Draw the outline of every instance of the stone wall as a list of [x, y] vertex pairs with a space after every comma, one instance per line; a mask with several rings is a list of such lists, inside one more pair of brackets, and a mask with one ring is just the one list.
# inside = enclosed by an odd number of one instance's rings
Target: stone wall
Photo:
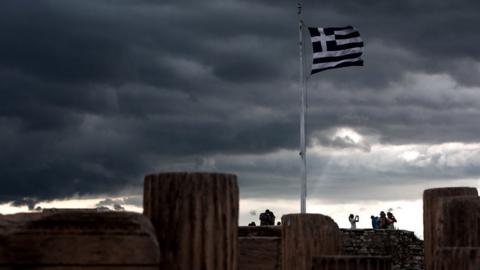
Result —
[[[401, 230], [383, 230], [361, 229], [356, 230], [342, 229], [343, 237], [343, 247], [342, 254], [346, 255], [365, 256], [392, 256], [393, 270], [424, 270], [423, 241], [417, 238], [413, 232]], [[282, 226], [264, 226], [262, 227], [239, 227], [239, 270], [276, 270], [281, 269], [281, 230]]]
[[354, 230], [342, 229], [344, 235], [343, 248], [343, 253], [347, 255], [354, 255], [387, 256], [391, 256], [393, 265], [392, 270], [411, 270], [424, 269], [423, 245], [423, 241], [417, 238], [413, 232], [401, 230], [383, 230], [361, 229]]
[[260, 226], [258, 227], [239, 227], [238, 236], [239, 249], [238, 268], [240, 270], [281, 270], [281, 226]]

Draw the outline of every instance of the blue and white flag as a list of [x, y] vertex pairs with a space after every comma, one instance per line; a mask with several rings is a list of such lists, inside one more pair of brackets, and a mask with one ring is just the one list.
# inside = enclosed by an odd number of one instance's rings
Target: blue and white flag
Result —
[[317, 73], [329, 69], [352, 66], [363, 66], [363, 61], [361, 57], [363, 50], [364, 44], [358, 31], [350, 25], [346, 27], [339, 27], [317, 28], [309, 27], [313, 50], [313, 61], [311, 74]]

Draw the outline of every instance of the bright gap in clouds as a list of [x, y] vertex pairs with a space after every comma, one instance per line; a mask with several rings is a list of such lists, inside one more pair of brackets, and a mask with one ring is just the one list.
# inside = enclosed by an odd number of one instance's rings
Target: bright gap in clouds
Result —
[[339, 128], [337, 129], [333, 138], [340, 138], [351, 141], [354, 143], [358, 143], [362, 141], [363, 137], [358, 133], [354, 130], [350, 128], [342, 127], [344, 128]]

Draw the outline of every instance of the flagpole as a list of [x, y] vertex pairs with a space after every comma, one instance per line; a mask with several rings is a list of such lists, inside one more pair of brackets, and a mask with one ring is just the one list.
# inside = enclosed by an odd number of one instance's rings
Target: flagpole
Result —
[[307, 182], [306, 159], [306, 142], [305, 125], [306, 103], [306, 91], [304, 75], [303, 50], [303, 29], [302, 8], [303, 0], [299, 0], [298, 5], [298, 15], [299, 37], [299, 54], [300, 64], [299, 75], [300, 99], [301, 103], [300, 116], [300, 146], [301, 168], [301, 174], [300, 178], [301, 186], [301, 204], [300, 202], [301, 213], [306, 213], [306, 196]]

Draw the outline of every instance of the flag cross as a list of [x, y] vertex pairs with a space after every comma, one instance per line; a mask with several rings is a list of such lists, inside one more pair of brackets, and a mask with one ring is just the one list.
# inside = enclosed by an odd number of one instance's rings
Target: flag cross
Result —
[[322, 28], [318, 28], [320, 35], [313, 38], [312, 37], [312, 42], [320, 42], [322, 50], [325, 51], [327, 51], [327, 41], [335, 41], [335, 37], [332, 35], [326, 35]]

